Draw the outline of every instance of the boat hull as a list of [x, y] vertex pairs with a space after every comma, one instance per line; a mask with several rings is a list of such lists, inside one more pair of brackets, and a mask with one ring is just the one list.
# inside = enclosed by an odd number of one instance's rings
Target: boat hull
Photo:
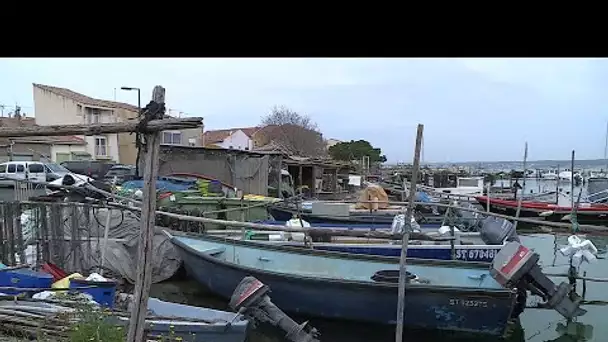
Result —
[[[352, 226], [354, 228], [361, 226], [367, 229], [372, 228], [390, 228], [394, 218], [394, 214], [387, 214], [352, 213], [347, 217], [325, 216], [316, 215], [309, 212], [304, 211], [300, 213], [302, 219], [314, 225], [340, 224]], [[282, 206], [269, 206], [267, 210], [270, 215], [277, 221], [287, 221], [291, 220], [296, 211]], [[443, 219], [443, 216], [429, 215], [423, 215], [418, 223], [422, 226], [439, 227]]]
[[[313, 243], [313, 248], [319, 250], [358, 254], [382, 256], [397, 257], [401, 256], [401, 249], [400, 245], [379, 244], [352, 244], [325, 242]], [[454, 260], [480, 262], [491, 262], [503, 245], [479, 245], [456, 245], [454, 249]], [[443, 245], [420, 245], [410, 244], [407, 253], [408, 257], [413, 258], [439, 260], [453, 260], [451, 245], [447, 244]], [[324, 227], [330, 228], [359, 229], [370, 230], [369, 225], [361, 224], [342, 224], [338, 223], [328, 224], [324, 223]], [[284, 226], [285, 222], [273, 221], [260, 221], [256, 223]], [[438, 229], [440, 225], [422, 225], [422, 231]], [[300, 247], [303, 243], [286, 243], [285, 245]], [[370, 229], [385, 229], [374, 226]]]
[[[245, 276], [254, 276], [270, 287], [272, 301], [280, 308], [286, 312], [326, 318], [386, 324], [395, 324], [397, 307], [397, 284], [367, 282], [365, 283], [268, 271], [258, 268], [251, 268], [220, 260], [196, 250], [178, 239], [171, 238], [183, 258], [186, 271], [195, 279], [214, 293], [225, 298], [230, 298], [233, 290]], [[408, 285], [406, 289], [405, 308], [405, 325], [413, 327], [488, 334], [493, 335], [503, 335], [515, 304], [515, 292], [507, 290], [488, 290], [416, 285], [412, 286]], [[300, 251], [299, 253], [328, 253], [315, 251]], [[262, 249], [272, 249], [277, 247], [261, 246]], [[229, 244], [245, 244], [236, 241]]]
[[[324, 245], [315, 244], [314, 249], [326, 251], [331, 251], [356, 254], [373, 255], [379, 256], [398, 257], [401, 255], [401, 246], [375, 246], [335, 244], [322, 244]], [[502, 245], [492, 246], [458, 246], [454, 248], [454, 256], [455, 260], [477, 262], [491, 262], [502, 247]], [[409, 246], [407, 253], [407, 257], [412, 258], [439, 260], [452, 260], [452, 251], [450, 245], [443, 246], [432, 245], [428, 246]]]
[[[520, 210], [520, 217], [539, 218], [541, 213], [548, 212], [553, 212], [548, 215], [543, 215], [543, 219], [547, 221], [558, 222], [564, 222], [563, 218], [571, 213], [570, 207], [556, 206], [552, 204], [537, 202], [527, 202], [523, 201]], [[585, 207], [581, 205], [577, 210], [577, 220], [580, 224], [603, 225], [608, 225], [608, 205], [598, 205], [594, 207]], [[517, 201], [496, 199], [491, 198], [489, 206], [491, 212], [502, 214], [510, 216], [515, 216], [517, 211]], [[487, 197], [483, 196], [476, 197], [477, 202], [485, 208], [487, 207]]]

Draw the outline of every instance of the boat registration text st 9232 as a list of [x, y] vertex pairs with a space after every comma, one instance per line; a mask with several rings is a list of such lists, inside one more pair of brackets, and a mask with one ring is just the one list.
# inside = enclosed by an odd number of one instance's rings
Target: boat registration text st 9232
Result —
[[492, 260], [499, 251], [495, 249], [455, 249], [455, 255], [456, 259], [461, 260]]
[[488, 302], [484, 300], [480, 300], [472, 299], [474, 300], [458, 299], [449, 299], [449, 304], [452, 306], [459, 306], [468, 307], [466, 308], [472, 307], [487, 308], [488, 306]]

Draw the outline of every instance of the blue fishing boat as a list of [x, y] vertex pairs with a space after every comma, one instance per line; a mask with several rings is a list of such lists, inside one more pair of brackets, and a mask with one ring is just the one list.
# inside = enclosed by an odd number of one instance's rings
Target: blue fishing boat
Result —
[[[304, 202], [301, 208], [297, 208], [293, 205], [286, 203], [275, 203], [267, 207], [268, 214], [277, 221], [287, 221], [298, 215], [304, 220], [314, 225], [321, 225], [326, 226], [330, 224], [347, 225], [354, 228], [361, 226], [368, 228], [390, 228], [395, 216], [402, 211], [400, 207], [394, 208], [387, 210], [386, 209], [374, 211], [364, 210], [351, 210], [347, 216], [340, 216], [315, 213], [311, 208], [310, 203]], [[444, 215], [435, 213], [424, 213], [417, 209], [413, 212], [416, 220], [421, 226], [436, 227], [440, 226], [444, 219]], [[457, 213], [459, 226], [466, 228], [474, 225], [477, 219], [474, 215], [467, 211], [462, 211], [457, 209], [453, 212]]]
[[[156, 298], [149, 298], [148, 303], [149, 314], [145, 322], [149, 337], [158, 338], [177, 338], [185, 342], [203, 342], [207, 341], [222, 342], [245, 342], [249, 322], [242, 315], [224, 311], [163, 301]], [[116, 316], [117, 324], [128, 325], [130, 317]], [[128, 298], [126, 305], [131, 309], [132, 298]]]
[[[454, 247], [454, 255], [452, 255], [452, 249], [450, 244], [426, 244], [417, 241], [413, 243], [411, 241], [406, 255], [411, 258], [438, 260], [457, 260], [471, 262], [491, 262], [505, 244], [495, 245], [487, 245], [483, 244], [469, 245], [456, 244]], [[385, 242], [383, 243], [363, 243], [351, 242], [315, 243], [309, 246], [296, 242], [288, 242], [272, 241], [272, 244], [302, 248], [310, 248], [316, 250], [369, 255], [393, 257], [399, 257], [401, 254], [401, 244]]]
[[[155, 298], [149, 298], [147, 307], [148, 311], [145, 321], [147, 340], [164, 341], [203, 342], [209, 341], [218, 342], [245, 342], [249, 321], [243, 315], [229, 312], [162, 301]], [[5, 311], [10, 310], [16, 317], [21, 316], [28, 317], [29, 321], [24, 320], [26, 329], [31, 329], [31, 324], [39, 324], [43, 327], [49, 320], [56, 319], [57, 315], [68, 313], [75, 314], [78, 319], [78, 309], [73, 307], [73, 300], [71, 305], [67, 305], [64, 301], [71, 302], [65, 297], [61, 296], [45, 300], [37, 299], [22, 300], [16, 297], [0, 299], [0, 309]], [[133, 295], [121, 293], [117, 297], [116, 305], [105, 317], [108, 323], [118, 326], [128, 327], [130, 314], [129, 313], [133, 306]], [[13, 325], [14, 331], [19, 331], [18, 326]], [[12, 324], [20, 324], [13, 321], [8, 321]], [[65, 320], [73, 325], [75, 322]], [[2, 324], [7, 322], [2, 320]]]
[[[479, 232], [461, 232], [455, 227], [454, 251], [449, 241], [438, 242], [420, 241], [411, 241], [406, 256], [413, 258], [441, 260], [450, 260], [454, 259], [463, 261], [486, 262], [491, 262], [508, 240], [518, 239], [515, 228], [511, 223], [505, 220], [489, 220], [481, 221]], [[309, 245], [294, 240], [289, 233], [274, 235], [280, 237], [272, 239], [256, 238], [255, 235], [262, 236], [268, 236], [274, 234], [271, 232], [258, 232], [246, 235], [251, 239], [260, 240], [267, 240], [271, 243], [300, 247], [312, 248], [318, 250], [383, 256], [398, 257], [401, 253], [401, 246], [400, 242], [377, 239], [330, 237]], [[350, 224], [324, 224], [323, 228], [354, 229], [371, 230], [383, 228], [367, 228], [362, 223], [352, 228]], [[420, 231], [429, 235], [441, 235], [450, 234], [447, 227], [440, 229], [422, 225]], [[258, 222], [269, 225], [286, 226], [285, 222], [269, 220]], [[322, 227], [310, 227], [320, 229]]]
[[[272, 288], [273, 302], [284, 311], [326, 318], [387, 324], [396, 324], [399, 259], [395, 258], [304, 249], [247, 241], [240, 241], [206, 235], [168, 232], [164, 230], [180, 253], [188, 273], [212, 292], [225, 298], [230, 298], [233, 290], [245, 276], [253, 276]], [[525, 304], [525, 293], [523, 300], [516, 290], [502, 287], [491, 275], [487, 264], [447, 261], [408, 259], [408, 283], [406, 287], [405, 324], [409, 326], [434, 329], [502, 335], [510, 319], [520, 314]]]

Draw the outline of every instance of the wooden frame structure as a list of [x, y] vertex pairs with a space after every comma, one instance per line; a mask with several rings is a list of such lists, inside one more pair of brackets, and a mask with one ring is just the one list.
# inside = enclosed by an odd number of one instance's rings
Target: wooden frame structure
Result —
[[202, 126], [202, 117], [164, 119], [165, 89], [161, 86], [155, 86], [150, 104], [142, 112], [138, 121], [131, 121], [124, 123], [116, 123], [85, 125], [62, 125], [27, 127], [0, 127], [0, 138], [5, 137], [59, 136], [74, 135], [95, 135], [113, 133], [125, 133], [136, 132], [144, 136], [146, 143], [143, 148], [144, 172], [143, 178], [144, 184], [141, 208], [141, 226], [139, 242], [137, 275], [135, 285], [135, 302], [134, 309], [131, 314], [127, 342], [144, 341], [144, 327], [152, 275], [152, 262], [148, 262], [153, 256], [152, 246], [155, 222], [156, 200], [155, 192], [158, 167], [161, 132], [165, 130], [197, 128]]

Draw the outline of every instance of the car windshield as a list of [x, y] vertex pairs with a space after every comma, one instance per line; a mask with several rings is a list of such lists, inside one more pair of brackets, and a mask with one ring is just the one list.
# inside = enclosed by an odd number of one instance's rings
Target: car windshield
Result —
[[45, 165], [53, 172], [67, 173], [71, 172], [66, 168], [60, 165], [53, 163], [49, 163]]

